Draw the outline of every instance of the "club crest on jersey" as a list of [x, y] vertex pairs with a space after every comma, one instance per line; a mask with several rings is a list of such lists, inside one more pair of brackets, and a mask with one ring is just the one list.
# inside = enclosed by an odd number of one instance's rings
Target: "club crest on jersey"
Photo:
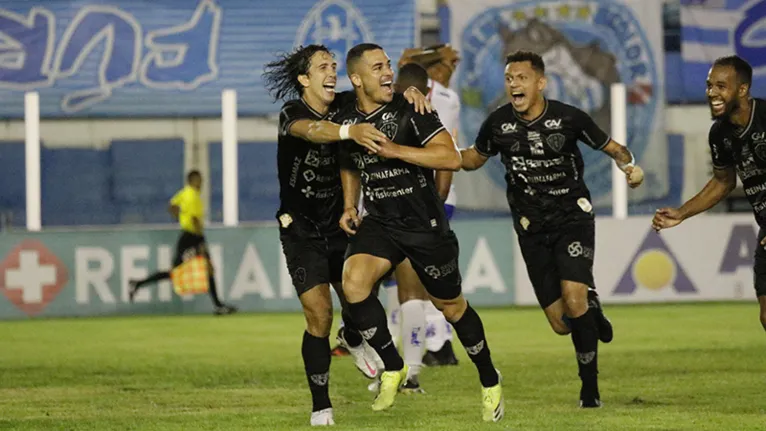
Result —
[[386, 122], [388, 123], [383, 123], [380, 127], [380, 131], [385, 134], [388, 138], [389, 139], [393, 141], [398, 131], [398, 124], [394, 122]]
[[[632, 6], [609, 0], [596, 0], [574, 3], [564, 0], [519, 0], [476, 13], [460, 30], [462, 62], [457, 82], [464, 103], [461, 109], [461, 127], [466, 136], [477, 136], [481, 122], [488, 114], [509, 101], [504, 89], [503, 68], [505, 56], [517, 50], [528, 50], [540, 54], [545, 62], [547, 80], [546, 97], [575, 106], [589, 114], [602, 129], [610, 130], [610, 85], [619, 82], [626, 84], [628, 102], [630, 106], [628, 132], [632, 152], [640, 158], [650, 143], [658, 110], [662, 105], [658, 100], [662, 94], [653, 48]], [[583, 153], [585, 165], [590, 167], [585, 176], [595, 201], [608, 200], [612, 182], [598, 180], [611, 161], [596, 152]], [[488, 175], [499, 185], [505, 186], [505, 171], [499, 159], [494, 159], [488, 165]], [[566, 126], [561, 118], [552, 118], [541, 125], [550, 131]], [[556, 149], [558, 137], [547, 144]], [[501, 126], [501, 133], [510, 133]]]
[[[294, 46], [305, 46], [311, 44], [322, 44], [328, 47], [337, 59], [345, 58], [346, 53], [354, 46], [363, 42], [373, 42], [374, 38], [367, 20], [358, 8], [349, 0], [323, 0], [316, 3], [304, 17], [297, 31]], [[346, 74], [344, 61], [339, 61], [337, 66], [338, 84], [344, 89], [350, 88], [349, 78], [343, 78]]]
[[757, 144], [756, 143], [754, 151], [757, 157], [762, 160], [766, 162], [766, 142], [762, 142]]
[[380, 131], [386, 135], [388, 139], [393, 140], [396, 135], [398, 131], [398, 125], [396, 121], [397, 114], [394, 112], [387, 112], [382, 115], [382, 123], [379, 128]]
[[548, 146], [556, 152], [560, 152], [562, 149], [566, 141], [566, 137], [560, 133], [553, 133], [546, 138], [546, 143], [547, 141]]

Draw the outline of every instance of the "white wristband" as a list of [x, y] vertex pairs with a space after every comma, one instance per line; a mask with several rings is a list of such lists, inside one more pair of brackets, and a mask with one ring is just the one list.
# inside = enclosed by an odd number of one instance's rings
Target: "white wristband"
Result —
[[339, 131], [339, 135], [341, 140], [346, 140], [350, 139], [349, 133], [350, 125], [342, 125]]
[[619, 163], [618, 166], [619, 169], [624, 171], [626, 168], [635, 166], [635, 160], [634, 156], [631, 151], [630, 154], [631, 154], [631, 158], [630, 162], [621, 165]]

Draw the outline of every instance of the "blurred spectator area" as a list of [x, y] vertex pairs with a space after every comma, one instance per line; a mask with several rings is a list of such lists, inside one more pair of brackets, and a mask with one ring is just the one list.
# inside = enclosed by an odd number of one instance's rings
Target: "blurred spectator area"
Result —
[[[169, 198], [183, 186], [185, 142], [180, 138], [142, 140], [112, 140], [106, 149], [78, 148], [46, 148], [44, 142], [41, 157], [42, 218], [44, 226], [102, 225], [115, 224], [158, 224], [172, 222], [167, 211]], [[280, 201], [276, 167], [276, 143], [239, 142], [239, 198], [241, 219], [247, 221], [272, 220]], [[25, 221], [25, 170], [23, 141], [0, 141], [0, 183], [3, 189], [0, 195], [0, 212], [10, 219], [12, 225], [23, 226]], [[222, 221], [222, 170], [220, 141], [208, 144], [209, 160], [210, 220]]]
[[[206, 180], [203, 196], [209, 204], [209, 217], [212, 222], [222, 221], [222, 175], [219, 119], [158, 119], [116, 123], [107, 119], [91, 120], [81, 119], [42, 127], [42, 217], [44, 226], [167, 223], [172, 221], [167, 212], [168, 199], [183, 185], [185, 171], [192, 168], [201, 169]], [[272, 221], [278, 205], [278, 184], [276, 173], [275, 118], [241, 118], [239, 124], [239, 206], [241, 221]], [[9, 224], [20, 227], [25, 225], [25, 179], [23, 127], [20, 121], [9, 121], [5, 132], [0, 134], [0, 225]], [[665, 56], [665, 94], [668, 105], [702, 103], [704, 92], [692, 100], [684, 92], [680, 54], [680, 14], [678, 1], [666, 1], [663, 11]], [[447, 41], [449, 37], [449, 11], [441, 0], [418, 0], [418, 11], [421, 17], [421, 43], [425, 45]], [[698, 139], [687, 136], [688, 146], [697, 143], [706, 149], [701, 134]], [[683, 185], [692, 189], [698, 185], [686, 178]], [[709, 161], [701, 158], [695, 164], [707, 165]], [[669, 134], [682, 133], [668, 129]]]

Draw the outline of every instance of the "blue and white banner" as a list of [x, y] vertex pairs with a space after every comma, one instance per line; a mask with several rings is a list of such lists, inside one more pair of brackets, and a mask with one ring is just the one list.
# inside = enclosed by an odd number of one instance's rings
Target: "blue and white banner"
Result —
[[239, 94], [239, 112], [243, 115], [262, 115], [278, 111], [264, 90], [261, 78], [263, 65], [274, 58], [274, 54], [298, 45], [316, 43], [325, 44], [337, 54], [340, 75], [345, 75], [344, 60], [346, 51], [360, 42], [376, 42], [385, 48], [395, 64], [403, 49], [415, 45], [415, 0], [281, 0], [164, 0], [160, 2], [144, 0], [86, 1], [58, 0], [3, 0], [0, 6], [0, 117], [23, 117], [23, 93], [32, 89], [41, 94], [41, 114], [46, 117], [85, 116], [219, 116], [221, 92], [224, 88], [235, 88]]
[[[579, 1], [557, 0], [450, 0], [449, 4], [451, 20], [451, 41], [460, 52], [462, 59], [452, 87], [461, 95], [461, 139], [468, 144], [473, 142], [483, 121], [490, 112], [507, 102], [504, 87], [504, 55], [519, 49], [535, 51], [545, 59], [548, 82], [546, 96], [579, 107], [589, 113], [606, 132], [611, 131], [610, 84], [621, 82], [627, 86], [628, 143], [624, 143], [633, 151], [646, 173], [644, 187], [630, 192], [630, 202], [637, 204], [664, 197], [669, 190], [667, 140], [663, 125], [664, 97], [663, 38], [660, 1], [632, 0], [601, 0]], [[485, 177], [466, 181], [464, 176], [457, 182], [459, 205], [479, 209], [505, 209], [505, 168], [497, 157], [481, 171]], [[611, 159], [601, 152], [583, 149], [586, 168], [585, 178], [597, 209], [611, 208]]]
[[754, 94], [760, 97], [766, 96], [766, 0], [682, 0], [681, 13], [681, 35], [682, 41], [681, 50], [685, 91], [695, 101], [705, 101], [705, 80], [711, 64], [719, 57], [737, 54], [753, 65], [754, 73], [752, 90]]

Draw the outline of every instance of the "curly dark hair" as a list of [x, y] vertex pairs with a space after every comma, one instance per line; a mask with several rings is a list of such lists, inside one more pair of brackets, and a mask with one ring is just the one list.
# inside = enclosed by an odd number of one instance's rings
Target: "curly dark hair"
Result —
[[736, 55], [717, 58], [713, 64], [713, 66], [727, 66], [732, 67], [735, 71], [740, 85], [747, 85], [749, 90], [752, 84], [753, 68], [747, 61]]
[[277, 59], [265, 65], [262, 77], [266, 88], [275, 101], [302, 97], [303, 87], [298, 80], [298, 77], [308, 73], [310, 66], [310, 60], [315, 53], [322, 51], [332, 55], [331, 51], [327, 47], [323, 45], [312, 44], [307, 46], [301, 46], [288, 53], [283, 53], [279, 54]]

